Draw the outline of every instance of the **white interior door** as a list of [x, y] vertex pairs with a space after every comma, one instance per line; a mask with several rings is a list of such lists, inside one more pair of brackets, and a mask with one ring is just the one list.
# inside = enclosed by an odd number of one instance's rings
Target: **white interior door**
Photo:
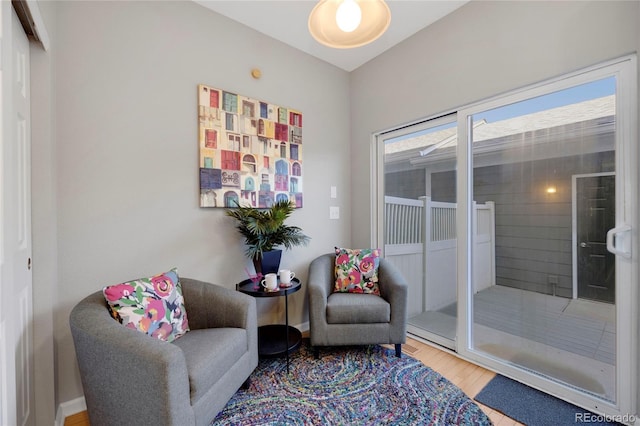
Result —
[[0, 210], [1, 230], [0, 261], [0, 340], [0, 422], [4, 424], [27, 425], [34, 424], [32, 321], [31, 227], [30, 160], [29, 43], [10, 2], [0, 2], [2, 37], [2, 59], [0, 96], [2, 145], [1, 152]]

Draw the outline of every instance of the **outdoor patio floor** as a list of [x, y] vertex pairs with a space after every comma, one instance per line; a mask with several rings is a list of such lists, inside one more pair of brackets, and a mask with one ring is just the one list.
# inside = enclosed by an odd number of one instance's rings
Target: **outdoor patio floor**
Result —
[[[502, 286], [493, 286], [474, 295], [474, 324], [475, 348], [507, 361], [558, 379], [610, 400], [614, 400], [615, 384], [615, 305], [585, 300], [563, 298]], [[456, 316], [456, 303], [436, 311], [424, 312], [409, 319], [410, 325], [450, 339], [455, 338]]]

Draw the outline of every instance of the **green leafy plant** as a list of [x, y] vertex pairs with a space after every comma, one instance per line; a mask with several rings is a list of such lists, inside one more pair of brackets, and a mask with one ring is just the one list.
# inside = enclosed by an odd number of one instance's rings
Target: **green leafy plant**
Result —
[[302, 229], [296, 226], [291, 226], [284, 223], [295, 209], [294, 205], [288, 201], [281, 201], [274, 203], [269, 209], [259, 209], [254, 207], [240, 206], [234, 209], [227, 210], [226, 214], [236, 220], [236, 227], [245, 240], [247, 246], [246, 255], [255, 262], [260, 260], [263, 252], [268, 252], [280, 246], [290, 250], [293, 246], [306, 245], [310, 238], [302, 232]]

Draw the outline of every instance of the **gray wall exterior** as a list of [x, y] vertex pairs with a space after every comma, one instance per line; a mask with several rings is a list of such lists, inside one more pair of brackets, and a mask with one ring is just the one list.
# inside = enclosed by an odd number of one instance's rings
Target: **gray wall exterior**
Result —
[[425, 171], [422, 169], [408, 171], [389, 173], [385, 174], [384, 178], [385, 184], [385, 195], [404, 198], [415, 199], [426, 194], [426, 188]]
[[[496, 249], [496, 284], [548, 294], [554, 294], [564, 297], [572, 297], [572, 232], [571, 179], [573, 174], [609, 172], [614, 170], [614, 151], [580, 156], [474, 168], [474, 199], [479, 203], [495, 201]], [[431, 192], [433, 201], [456, 202], [456, 172], [433, 172]], [[416, 171], [392, 173], [394, 182], [416, 182]], [[559, 192], [549, 195], [539, 190], [552, 181]], [[551, 285], [550, 275], [557, 277], [557, 286]], [[411, 193], [406, 198], [419, 198]]]
[[[479, 203], [495, 201], [495, 222], [496, 284], [547, 294], [555, 294], [562, 297], [572, 297], [572, 175], [614, 171], [615, 153], [611, 151], [587, 155], [474, 168], [474, 199]], [[432, 174], [432, 194], [435, 201], [455, 202], [455, 171]], [[557, 188], [556, 194], [547, 194], [542, 191], [551, 181]], [[557, 276], [557, 287], [550, 284], [550, 276]]]
[[[566, 297], [572, 297], [572, 234], [571, 175], [613, 171], [614, 152], [581, 156], [489, 167], [474, 170], [474, 191], [477, 203], [492, 200], [496, 203], [496, 284]], [[552, 180], [558, 191], [554, 194], [547, 194], [542, 191]], [[552, 287], [553, 277], [557, 277], [557, 288]]]

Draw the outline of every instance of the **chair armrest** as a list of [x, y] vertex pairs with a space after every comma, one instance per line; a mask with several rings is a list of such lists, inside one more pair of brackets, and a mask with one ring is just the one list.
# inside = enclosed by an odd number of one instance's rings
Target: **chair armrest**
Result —
[[[138, 331], [127, 328], [113, 319], [109, 313], [101, 291], [87, 297], [72, 309], [69, 320], [91, 424], [125, 424], [133, 419], [143, 419], [150, 424], [189, 424], [195, 422], [190, 403], [190, 387], [185, 359], [181, 349], [170, 343], [152, 338]], [[151, 391], [153, 398], [141, 398], [147, 402], [142, 407], [135, 395], [149, 395]]]
[[257, 328], [257, 322], [256, 303], [254, 298], [240, 292], [216, 285], [188, 278], [180, 278], [181, 282], [187, 315], [190, 329], [197, 329], [231, 327], [247, 329]]
[[408, 285], [404, 277], [391, 261], [381, 258], [379, 268], [379, 286], [382, 297], [390, 303], [391, 307], [391, 322], [392, 328], [402, 335], [406, 335], [406, 325], [408, 312], [407, 308], [408, 304]]
[[313, 299], [313, 303], [324, 317], [328, 298], [331, 293], [335, 283], [335, 254], [325, 254], [313, 260], [309, 266], [308, 281], [308, 292], [310, 300]]
[[323, 344], [328, 340], [328, 330], [326, 316], [327, 300], [332, 291], [335, 281], [335, 254], [326, 254], [320, 256], [312, 261], [309, 267], [308, 283], [309, 316], [310, 336], [312, 345]]
[[223, 327], [241, 328], [247, 330], [247, 349], [255, 359], [255, 363], [257, 366], [258, 352], [257, 311], [255, 298], [235, 290], [228, 289], [221, 286], [187, 278], [180, 279], [185, 301], [185, 307], [190, 329], [224, 328]]

